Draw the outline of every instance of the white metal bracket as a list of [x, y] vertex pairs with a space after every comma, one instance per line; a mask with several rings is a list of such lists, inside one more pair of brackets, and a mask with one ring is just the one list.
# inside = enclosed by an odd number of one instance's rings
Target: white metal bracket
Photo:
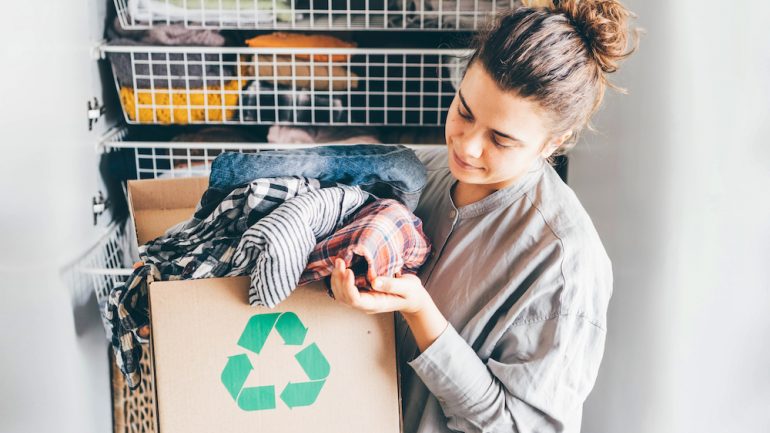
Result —
[[100, 105], [98, 98], [94, 97], [93, 100], [93, 104], [91, 100], [87, 102], [87, 108], [88, 128], [90, 132], [93, 128], [93, 124], [97, 123], [98, 119], [106, 113], [106, 108], [104, 105]]

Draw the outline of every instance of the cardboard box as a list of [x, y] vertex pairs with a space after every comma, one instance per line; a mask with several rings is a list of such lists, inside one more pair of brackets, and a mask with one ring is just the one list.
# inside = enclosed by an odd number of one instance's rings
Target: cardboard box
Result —
[[[299, 287], [289, 298], [274, 309], [250, 306], [247, 301], [249, 277], [154, 282], [149, 287], [152, 333], [152, 344], [159, 433], [266, 432], [357, 432], [394, 433], [400, 431], [400, 409], [393, 314], [368, 315], [346, 307], [330, 299], [321, 283]], [[128, 187], [130, 205], [140, 245], [160, 235], [169, 227], [190, 217], [208, 183], [206, 178], [130, 181]]]

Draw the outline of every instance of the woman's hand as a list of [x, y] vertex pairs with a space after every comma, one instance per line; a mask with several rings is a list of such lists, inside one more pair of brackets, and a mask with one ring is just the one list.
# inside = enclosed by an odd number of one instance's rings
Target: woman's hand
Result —
[[374, 290], [364, 291], [359, 291], [354, 282], [355, 277], [353, 271], [345, 267], [345, 262], [337, 257], [331, 277], [331, 288], [335, 299], [352, 307], [370, 314], [399, 311], [405, 314], [418, 314], [428, 303], [432, 304], [430, 297], [417, 276], [408, 274], [396, 278], [380, 277], [374, 277], [371, 282]]
[[346, 268], [345, 262], [337, 257], [331, 277], [332, 291], [335, 299], [352, 307], [370, 314], [399, 311], [406, 321], [411, 330], [420, 351], [424, 351], [428, 347], [440, 336], [447, 327], [448, 323], [433, 301], [417, 276], [409, 274], [397, 278], [379, 277], [373, 276], [371, 280], [374, 290], [360, 292], [354, 282], [355, 277], [353, 271]]

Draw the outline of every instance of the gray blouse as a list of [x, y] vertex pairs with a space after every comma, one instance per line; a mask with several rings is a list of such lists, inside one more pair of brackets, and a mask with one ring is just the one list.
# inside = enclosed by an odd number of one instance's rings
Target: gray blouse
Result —
[[612, 289], [611, 265], [593, 224], [573, 192], [547, 163], [539, 163], [517, 183], [475, 202], [457, 209], [450, 194], [456, 182], [448, 169], [446, 149], [420, 150], [416, 152], [428, 169], [428, 181], [415, 214], [423, 220], [425, 232], [433, 243], [433, 254], [420, 271], [421, 281], [450, 324], [432, 345], [420, 354], [412, 335], [401, 316], [397, 315], [397, 340], [401, 376], [403, 420], [405, 433], [467, 432], [579, 432], [584, 401], [594, 384], [603, 353], [606, 330], [606, 312]]

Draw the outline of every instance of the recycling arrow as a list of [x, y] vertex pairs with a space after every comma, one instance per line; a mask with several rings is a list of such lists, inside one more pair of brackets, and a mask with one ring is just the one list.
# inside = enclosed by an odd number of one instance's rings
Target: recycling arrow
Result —
[[324, 379], [329, 375], [330, 369], [328, 362], [316, 344], [313, 343], [304, 349], [296, 354], [295, 357], [310, 380], [319, 380]]
[[223, 383], [233, 399], [237, 399], [239, 393], [248, 376], [253, 368], [246, 354], [242, 354], [229, 357], [227, 364], [221, 375], [221, 379]]
[[273, 385], [267, 386], [251, 387], [242, 390], [237, 401], [239, 407], [246, 411], [250, 411], [272, 409], [276, 408], [275, 393], [275, 389]]
[[268, 314], [261, 314], [252, 316], [249, 320], [243, 333], [238, 341], [238, 345], [257, 354], [260, 353], [276, 321], [281, 313], [270, 313]]
[[296, 314], [291, 312], [283, 313], [275, 324], [275, 328], [284, 341], [286, 345], [302, 345], [307, 332], [307, 330], [302, 323]]
[[227, 364], [221, 375], [221, 380], [232, 397], [243, 410], [259, 410], [276, 408], [274, 386], [269, 386], [253, 387], [242, 389], [245, 382], [253, 367], [246, 354], [237, 355], [229, 357]]
[[325, 380], [321, 380], [319, 381], [315, 381], [296, 383], [289, 382], [279, 397], [291, 408], [302, 406], [308, 406], [314, 403], [320, 392]]
[[[296, 346], [304, 344], [308, 330], [295, 313], [291, 312], [258, 314], [250, 318], [238, 341], [238, 345], [258, 355], [262, 352], [272, 329], [275, 328], [285, 345]], [[239, 408], [246, 411], [276, 409], [275, 386], [271, 385], [242, 388], [253, 368], [248, 356], [244, 353], [238, 355], [230, 356], [221, 374], [221, 380], [231, 397], [236, 401]], [[284, 388], [280, 395], [281, 400], [290, 408], [312, 405], [316, 400], [331, 370], [330, 365], [316, 343], [312, 343], [295, 354], [295, 358], [309, 380], [301, 382], [289, 382]]]

